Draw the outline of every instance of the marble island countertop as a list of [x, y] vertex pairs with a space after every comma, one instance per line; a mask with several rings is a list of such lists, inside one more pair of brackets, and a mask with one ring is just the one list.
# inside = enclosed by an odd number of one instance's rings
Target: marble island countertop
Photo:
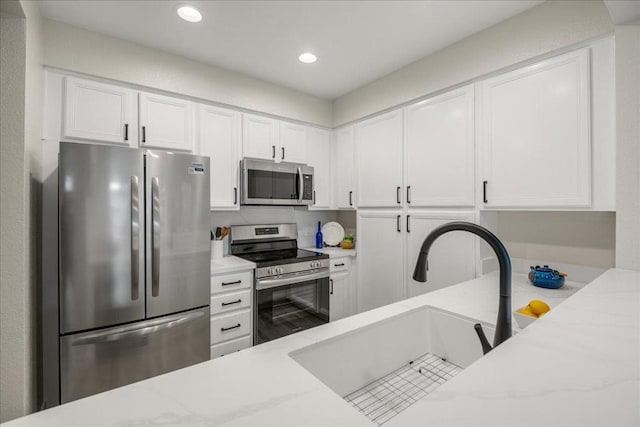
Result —
[[[613, 268], [586, 286], [570, 282], [556, 292], [529, 285], [524, 275], [513, 275], [513, 309], [537, 298], [548, 301], [552, 311], [520, 332], [514, 323], [517, 334], [432, 393], [385, 424], [391, 426], [460, 426], [464, 425], [547, 426], [638, 426], [640, 421], [640, 273]], [[291, 352], [426, 305], [437, 307], [494, 324], [497, 311], [497, 273], [476, 279], [353, 316], [230, 355], [34, 414], [9, 422], [7, 426], [161, 425], [210, 426], [297, 426], [306, 425], [349, 426], [373, 426], [371, 422], [291, 358]]]

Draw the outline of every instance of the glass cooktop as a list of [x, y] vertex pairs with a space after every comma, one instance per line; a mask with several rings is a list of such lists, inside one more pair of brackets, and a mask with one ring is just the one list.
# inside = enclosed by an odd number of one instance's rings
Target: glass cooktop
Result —
[[308, 261], [329, 258], [329, 255], [317, 252], [300, 249], [287, 249], [285, 250], [278, 250], [252, 253], [236, 254], [237, 256], [252, 262], [256, 263], [258, 267], [287, 264], [298, 262]]

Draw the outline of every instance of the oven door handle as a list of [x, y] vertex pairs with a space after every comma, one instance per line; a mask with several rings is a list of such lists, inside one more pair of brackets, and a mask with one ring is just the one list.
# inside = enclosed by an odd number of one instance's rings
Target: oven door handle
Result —
[[320, 279], [329, 277], [329, 268], [325, 268], [320, 271], [310, 274], [305, 272], [301, 274], [299, 273], [295, 273], [289, 276], [284, 277], [270, 278], [256, 279], [256, 290], [262, 290], [287, 285], [312, 280]]

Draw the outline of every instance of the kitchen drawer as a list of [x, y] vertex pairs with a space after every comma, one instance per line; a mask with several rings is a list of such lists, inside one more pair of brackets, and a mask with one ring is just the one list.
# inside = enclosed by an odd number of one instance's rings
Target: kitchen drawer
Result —
[[251, 306], [251, 288], [243, 291], [220, 295], [211, 296], [211, 314], [219, 314], [228, 312], [234, 310], [250, 308]]
[[250, 333], [251, 331], [251, 310], [245, 310], [237, 313], [214, 316], [211, 319], [211, 344], [216, 344], [231, 340]]
[[351, 267], [351, 261], [349, 257], [344, 257], [340, 258], [335, 258], [330, 260], [330, 272], [333, 273], [333, 272], [348, 271]]
[[247, 271], [245, 272], [211, 276], [211, 293], [215, 294], [223, 292], [244, 289], [252, 287], [253, 283], [252, 276], [252, 271]]
[[243, 349], [251, 347], [252, 343], [251, 335], [239, 338], [224, 343], [211, 346], [211, 359], [219, 357], [242, 350]]

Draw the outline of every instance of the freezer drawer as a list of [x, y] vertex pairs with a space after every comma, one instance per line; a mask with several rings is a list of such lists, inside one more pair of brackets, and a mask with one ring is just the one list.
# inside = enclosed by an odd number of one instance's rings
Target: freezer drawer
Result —
[[61, 337], [60, 348], [61, 403], [64, 403], [208, 360], [210, 356], [210, 308], [204, 308], [123, 326]]

